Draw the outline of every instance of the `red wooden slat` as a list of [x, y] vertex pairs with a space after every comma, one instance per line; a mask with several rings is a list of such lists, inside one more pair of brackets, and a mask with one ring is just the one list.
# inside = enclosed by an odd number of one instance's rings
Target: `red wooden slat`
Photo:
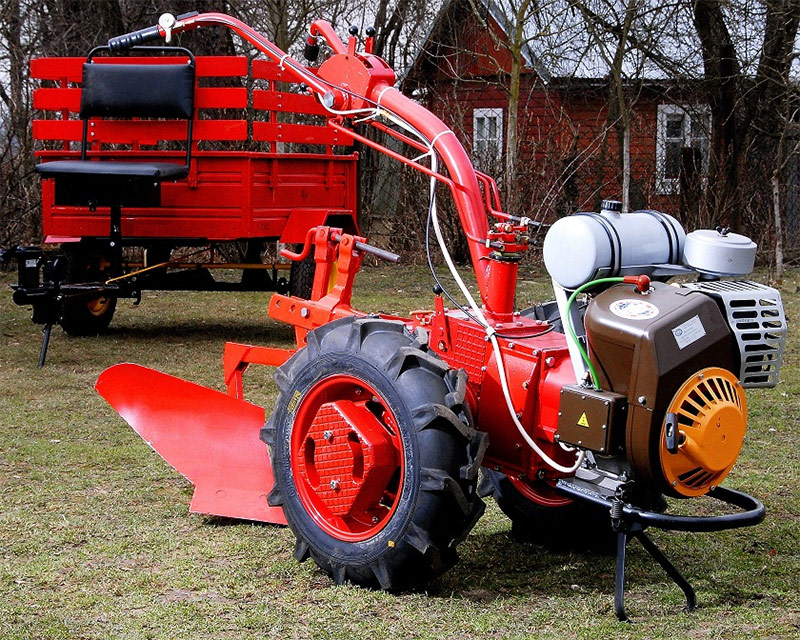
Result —
[[155, 144], [163, 140], [185, 140], [187, 135], [185, 121], [142, 120], [136, 121], [120, 120], [104, 121], [99, 119], [90, 121], [90, 134], [89, 141], [98, 140], [105, 144], [121, 144], [137, 142], [144, 145]]
[[197, 65], [196, 68], [198, 77], [246, 76], [248, 73], [248, 61], [246, 57], [238, 56], [200, 56], [196, 58]]
[[247, 121], [241, 120], [199, 120], [195, 121], [193, 138], [197, 140], [220, 141], [236, 141], [248, 139], [248, 132]]
[[219, 109], [232, 108], [246, 108], [248, 103], [247, 88], [236, 88], [230, 87], [220, 88], [216, 87], [214, 88], [197, 88], [195, 92], [195, 107], [202, 109], [208, 109], [215, 108]]
[[80, 111], [81, 90], [76, 88], [39, 88], [34, 91], [34, 99], [33, 103], [34, 109], [45, 110], [55, 110], [60, 111], [65, 109], [74, 112]]
[[289, 81], [289, 77], [285, 75], [285, 74], [275, 62], [268, 60], [260, 60], [254, 60], [252, 64], [252, 74], [254, 78], [279, 81]]
[[264, 123], [254, 122], [253, 127], [253, 138], [258, 141], [316, 144], [321, 145], [352, 145], [352, 138], [325, 127], [296, 124], [274, 123]]
[[64, 120], [33, 120], [33, 137], [37, 140], [57, 140], [80, 141], [82, 138], [82, 121], [78, 120], [62, 121]]
[[30, 63], [30, 72], [31, 78], [46, 80], [60, 80], [65, 77], [71, 82], [79, 82], [82, 75], [82, 65], [85, 61], [85, 57], [60, 57], [58, 58], [44, 58], [32, 59]]
[[[253, 61], [252, 66], [252, 74], [253, 78], [286, 82], [297, 82], [295, 76], [288, 72], [281, 69], [276, 62], [269, 60], [258, 59]], [[306, 67], [306, 69], [314, 75], [317, 75], [317, 68]]]
[[262, 90], [253, 90], [253, 105], [255, 109], [271, 111], [304, 113], [318, 115], [328, 115], [328, 113], [317, 101], [313, 96], [296, 94], [287, 92], [274, 92]]

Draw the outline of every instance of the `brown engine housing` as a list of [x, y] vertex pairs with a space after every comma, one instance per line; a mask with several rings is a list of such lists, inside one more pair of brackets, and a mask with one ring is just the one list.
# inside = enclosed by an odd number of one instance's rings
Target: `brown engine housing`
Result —
[[627, 397], [627, 411], [623, 419], [610, 420], [608, 426], [618, 430], [623, 425], [623, 433], [610, 433], [606, 441], [622, 447], [637, 478], [670, 495], [680, 495], [664, 477], [661, 459], [665, 416], [675, 394], [690, 377], [709, 367], [717, 367], [731, 371], [737, 371], [738, 359], [735, 342], [726, 321], [715, 302], [707, 296], [687, 289], [654, 282], [649, 292], [642, 294], [628, 284], [615, 285], [594, 298], [586, 309], [585, 322], [590, 358], [596, 369], [602, 389]]

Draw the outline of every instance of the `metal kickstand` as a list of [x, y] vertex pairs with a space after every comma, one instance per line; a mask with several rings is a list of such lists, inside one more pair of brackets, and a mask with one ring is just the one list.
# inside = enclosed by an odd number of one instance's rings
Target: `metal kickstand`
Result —
[[50, 339], [53, 323], [51, 322], [46, 324], [43, 329], [43, 339], [38, 362], [38, 368], [43, 368], [45, 362]]
[[643, 527], [637, 523], [632, 524], [619, 520], [614, 523], [617, 534], [617, 549], [614, 605], [616, 617], [621, 621], [630, 621], [625, 609], [624, 598], [626, 549], [628, 538], [632, 536], [638, 540], [649, 554], [681, 589], [685, 595], [687, 602], [687, 610], [692, 612], [696, 607], [696, 594], [692, 587], [677, 569], [646, 534]]

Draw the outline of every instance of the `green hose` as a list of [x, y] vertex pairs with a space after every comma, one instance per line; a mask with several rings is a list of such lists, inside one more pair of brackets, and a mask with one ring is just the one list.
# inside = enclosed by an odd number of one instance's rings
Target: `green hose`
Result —
[[591, 281], [577, 288], [572, 294], [568, 300], [565, 312], [566, 317], [563, 320], [569, 337], [578, 349], [589, 371], [594, 386], [597, 390], [601, 390], [596, 370], [589, 357], [586, 351], [581, 344], [573, 328], [572, 324], [570, 311], [573, 303], [579, 294], [588, 289], [597, 285], [603, 284], [620, 283], [624, 281], [623, 277], [609, 277]]

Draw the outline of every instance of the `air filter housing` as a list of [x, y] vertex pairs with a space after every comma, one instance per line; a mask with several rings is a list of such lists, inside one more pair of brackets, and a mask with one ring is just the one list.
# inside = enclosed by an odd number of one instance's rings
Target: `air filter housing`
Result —
[[686, 236], [684, 250], [683, 261], [685, 265], [699, 272], [719, 276], [734, 277], [748, 275], [753, 269], [757, 246], [750, 238], [736, 233], [730, 233], [723, 229], [714, 230], [704, 229], [691, 232]]

